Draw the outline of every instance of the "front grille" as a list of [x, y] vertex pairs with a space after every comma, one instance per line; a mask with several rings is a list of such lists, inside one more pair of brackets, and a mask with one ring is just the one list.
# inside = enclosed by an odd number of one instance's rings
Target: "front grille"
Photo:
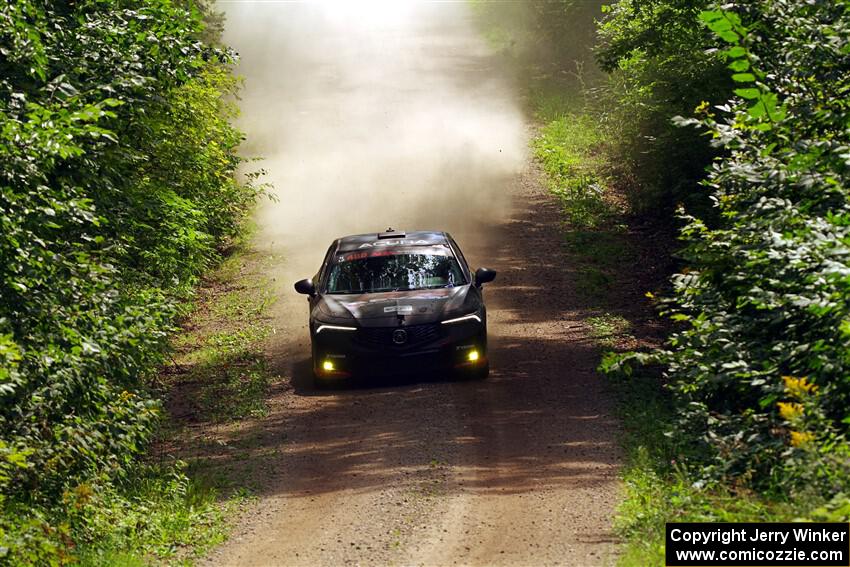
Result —
[[[394, 348], [404, 348], [424, 344], [440, 338], [440, 324], [425, 324], [423, 325], [417, 325], [398, 327], [387, 327], [359, 328], [356, 334], [356, 341], [365, 346], [385, 348], [389, 347]], [[393, 333], [400, 329], [404, 329], [407, 333], [407, 340], [404, 344], [398, 345], [393, 342]]]

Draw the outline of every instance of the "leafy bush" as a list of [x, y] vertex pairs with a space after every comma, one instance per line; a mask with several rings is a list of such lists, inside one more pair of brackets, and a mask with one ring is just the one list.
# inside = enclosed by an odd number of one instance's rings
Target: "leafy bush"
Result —
[[[146, 389], [145, 378], [160, 361], [181, 302], [224, 243], [238, 231], [239, 221], [258, 193], [254, 185], [234, 182], [240, 134], [227, 123], [236, 111], [222, 98], [236, 87], [226, 68], [232, 57], [225, 51], [204, 46], [198, 39], [204, 31], [200, 13], [165, 1], [88, 0], [69, 4], [21, 0], [0, 6], [0, 285], [0, 507], [6, 524], [27, 508], [32, 519], [64, 506], [62, 495], [101, 474], [117, 476], [142, 449], [158, 418], [157, 402]], [[11, 548], [28, 549], [25, 544], [12, 546], [0, 530], [0, 556]], [[26, 540], [26, 530], [15, 532]]]
[[605, 8], [606, 14], [599, 27], [598, 60], [603, 69], [610, 73], [608, 82], [597, 90], [604, 119], [617, 134], [613, 135], [612, 158], [622, 182], [627, 182], [631, 209], [667, 220], [672, 214], [677, 204], [683, 203], [689, 210], [705, 214], [710, 206], [698, 186], [706, 167], [717, 153], [704, 138], [694, 131], [677, 128], [670, 120], [673, 115], [690, 115], [703, 100], [716, 105], [724, 101], [732, 89], [723, 54], [717, 53], [718, 40], [699, 23], [698, 14], [710, 4], [710, 0], [621, 0]]
[[188, 558], [223, 540], [224, 535], [222, 519], [228, 507], [239, 502], [241, 497], [232, 498], [223, 508], [218, 502], [216, 492], [197, 481], [190, 481], [184, 471], [185, 464], [167, 467], [139, 465], [117, 480], [104, 475], [92, 478], [62, 493], [62, 506], [49, 510], [18, 505], [8, 509], [0, 519], [0, 531], [7, 561], [14, 565], [146, 565], [153, 559]]
[[827, 500], [850, 489], [850, 453], [847, 442], [850, 400], [850, 225], [850, 148], [848, 93], [850, 89], [850, 14], [847, 3], [766, 0], [702, 12], [701, 17], [727, 47], [722, 51], [737, 85], [736, 97], [715, 110], [702, 106], [700, 119], [679, 120], [681, 124], [701, 126], [728, 156], [714, 163], [704, 184], [711, 189], [721, 223], [712, 229], [698, 218], [687, 217], [684, 255], [689, 267], [674, 278], [675, 297], [668, 305], [671, 316], [683, 325], [670, 339], [670, 348], [652, 357], [665, 365], [667, 377], [677, 396], [682, 430], [703, 448], [706, 475], [783, 493], [810, 493]]

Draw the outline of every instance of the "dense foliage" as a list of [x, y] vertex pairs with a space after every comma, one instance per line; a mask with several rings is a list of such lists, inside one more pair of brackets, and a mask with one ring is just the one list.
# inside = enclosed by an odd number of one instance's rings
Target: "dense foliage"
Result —
[[717, 153], [703, 137], [693, 130], [678, 128], [669, 119], [676, 115], [690, 115], [703, 100], [713, 104], [723, 103], [731, 91], [731, 82], [724, 58], [715, 48], [715, 38], [698, 20], [698, 14], [709, 6], [710, 0], [623, 0], [605, 8], [606, 14], [599, 27], [597, 54], [600, 64], [609, 74], [609, 79], [600, 91], [605, 115], [616, 132], [611, 138], [611, 160], [617, 169], [633, 210], [666, 219], [672, 215], [677, 204], [683, 204], [690, 210], [705, 213], [711, 207], [698, 185], [708, 165]]
[[142, 449], [157, 419], [157, 404], [147, 390], [146, 378], [165, 353], [165, 339], [184, 298], [223, 244], [238, 231], [239, 221], [257, 194], [253, 186], [234, 181], [241, 135], [227, 122], [235, 110], [222, 98], [236, 87], [227, 69], [230, 54], [204, 45], [201, 13], [163, 0], [92, 0], [64, 3], [17, 0], [0, 8], [0, 271], [0, 551], [8, 559], [28, 547], [28, 533], [51, 531], [38, 518], [97, 475], [120, 477], [125, 464]]
[[705, 108], [699, 122], [730, 155], [712, 165], [707, 181], [723, 221], [713, 230], [694, 218], [683, 231], [690, 271], [676, 277], [675, 317], [687, 325], [672, 337], [673, 349], [662, 357], [683, 403], [683, 416], [693, 432], [700, 434], [711, 450], [718, 475], [752, 476], [755, 483], [804, 481], [809, 488], [817, 486], [828, 492], [850, 488], [850, 456], [846, 439], [850, 402], [850, 172], [850, 3], [768, 0], [704, 12], [701, 17], [727, 46], [722, 51], [737, 83], [736, 97], [714, 111]]
[[649, 358], [663, 364], [678, 404], [680, 435], [697, 448], [692, 455], [706, 477], [742, 483], [777, 494], [809, 493], [825, 500], [850, 490], [850, 453], [847, 441], [850, 400], [850, 143], [850, 6], [847, 2], [778, 0], [731, 4], [696, 15], [715, 36], [715, 56], [723, 59], [736, 86], [728, 103], [719, 106], [699, 105], [697, 118], [677, 119], [678, 126], [698, 126], [724, 154], [712, 164], [704, 184], [711, 192], [719, 220], [712, 225], [690, 216], [684, 229], [686, 270], [674, 277], [675, 296], [667, 305], [671, 316], [682, 325], [671, 337], [668, 349]]

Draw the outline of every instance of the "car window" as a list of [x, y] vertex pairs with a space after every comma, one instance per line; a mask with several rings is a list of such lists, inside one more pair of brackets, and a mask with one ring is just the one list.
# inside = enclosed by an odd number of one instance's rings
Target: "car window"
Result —
[[316, 280], [314, 281], [318, 284], [327, 272], [334, 251], [338, 243], [334, 242], [328, 249], [325, 256], [320, 268], [316, 275]]
[[335, 258], [329, 274], [326, 292], [332, 294], [369, 293], [452, 287], [467, 283], [456, 259], [447, 246], [418, 246], [350, 252], [338, 254]]
[[454, 252], [460, 263], [462, 268], [466, 274], [470, 274], [470, 268], [466, 259], [457, 243], [454, 239], [449, 236], [448, 239]]

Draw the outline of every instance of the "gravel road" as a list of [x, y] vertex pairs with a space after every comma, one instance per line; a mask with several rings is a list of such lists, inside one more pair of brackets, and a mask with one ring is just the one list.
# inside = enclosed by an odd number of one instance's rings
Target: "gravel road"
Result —
[[[473, 28], [467, 4], [383, 5], [371, 12], [316, 5], [272, 3], [224, 3], [229, 18], [226, 40], [240, 51], [246, 83], [243, 123], [253, 150], [262, 155], [280, 200], [259, 210], [257, 246], [284, 258], [272, 273], [281, 288], [269, 356], [280, 376], [271, 393], [268, 417], [243, 424], [234, 435], [252, 442], [248, 458], [235, 465], [259, 496], [240, 517], [229, 541], [209, 555], [208, 565], [604, 565], [612, 562], [616, 551], [610, 523], [618, 497], [618, 427], [600, 377], [593, 371], [599, 356], [580, 319], [582, 304], [572, 291], [574, 275], [561, 254], [558, 209], [542, 185], [526, 151], [530, 129], [512, 80]], [[454, 233], [473, 267], [487, 265], [500, 273], [487, 292], [492, 377], [479, 382], [404, 379], [319, 392], [310, 387], [306, 301], [291, 290], [291, 283], [316, 271], [332, 236], [384, 229], [388, 224], [409, 229], [446, 229]]]

